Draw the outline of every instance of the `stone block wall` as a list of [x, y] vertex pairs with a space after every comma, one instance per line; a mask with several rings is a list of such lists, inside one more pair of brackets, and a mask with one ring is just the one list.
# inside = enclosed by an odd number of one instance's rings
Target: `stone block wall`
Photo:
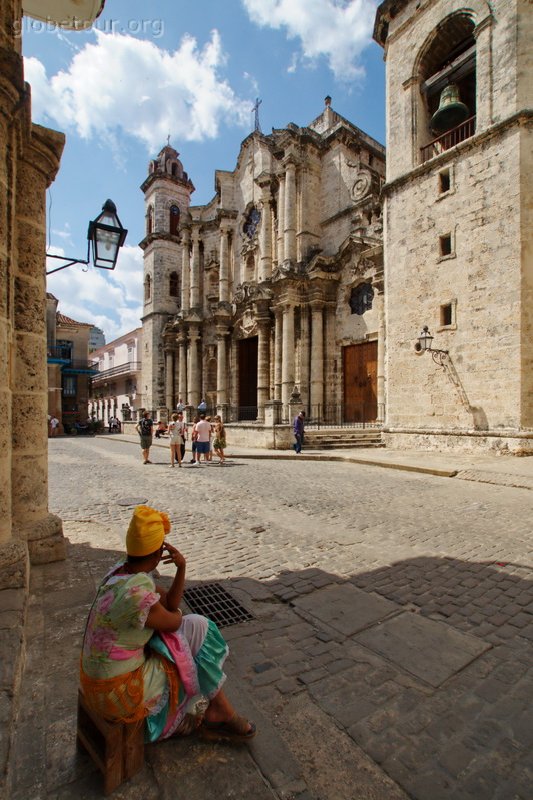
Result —
[[[497, 139], [464, 144], [460, 157], [436, 160], [424, 174], [391, 190], [387, 203], [388, 221], [386, 247], [387, 348], [386, 365], [388, 392], [387, 423], [392, 426], [413, 425], [440, 428], [455, 426], [462, 428], [515, 428], [520, 426], [520, 364], [521, 334], [519, 322], [521, 307], [520, 191], [519, 131], [516, 127]], [[413, 347], [424, 324], [434, 336], [433, 347], [450, 351], [458, 387], [447, 372], [433, 365], [429, 355], [416, 354]], [[453, 169], [451, 191], [439, 194], [439, 170]], [[440, 256], [440, 237], [450, 232], [452, 237], [452, 255]], [[441, 306], [452, 304], [454, 319], [452, 325], [442, 325]], [[491, 202], [490, 198], [501, 198], [500, 202]]]

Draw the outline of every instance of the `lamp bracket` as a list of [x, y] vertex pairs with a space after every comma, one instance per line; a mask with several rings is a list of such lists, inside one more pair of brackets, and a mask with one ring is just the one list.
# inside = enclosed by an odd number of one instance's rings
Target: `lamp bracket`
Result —
[[445, 369], [446, 365], [449, 360], [449, 350], [434, 349], [430, 348], [427, 352], [431, 353], [432, 358], [435, 363], [442, 368]]
[[51, 258], [62, 261], [67, 262], [59, 266], [50, 270], [45, 271], [47, 276], [75, 264], [80, 264], [85, 266], [89, 266], [90, 246], [90, 241], [88, 241], [87, 250], [87, 256], [85, 260], [52, 254], [46, 254], [46, 258]]

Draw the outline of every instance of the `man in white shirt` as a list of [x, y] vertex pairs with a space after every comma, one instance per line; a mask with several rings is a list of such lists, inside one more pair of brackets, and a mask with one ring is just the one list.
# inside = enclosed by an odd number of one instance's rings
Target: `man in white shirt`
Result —
[[196, 423], [195, 428], [197, 434], [196, 445], [196, 457], [195, 466], [199, 466], [200, 464], [201, 455], [204, 454], [204, 460], [208, 461], [209, 448], [211, 429], [211, 424], [204, 418], [206, 417], [205, 413], [201, 413], [199, 422]]

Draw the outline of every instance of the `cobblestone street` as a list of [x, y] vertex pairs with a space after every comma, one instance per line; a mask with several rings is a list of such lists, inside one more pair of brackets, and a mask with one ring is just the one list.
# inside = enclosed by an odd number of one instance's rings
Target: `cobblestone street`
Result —
[[[249, 750], [207, 749], [192, 741], [172, 741], [149, 749], [148, 763], [155, 774], [168, 753], [187, 755], [198, 771], [175, 768], [156, 784], [148, 768], [115, 796], [227, 798], [255, 796], [331, 800], [416, 798], [420, 800], [530, 800], [533, 796], [533, 660], [533, 595], [530, 565], [533, 494], [527, 489], [338, 462], [274, 459], [232, 459], [222, 468], [216, 464], [169, 469], [167, 448], [152, 448], [153, 465], [142, 465], [138, 446], [118, 437], [59, 439], [50, 443], [50, 509], [61, 516], [70, 545], [69, 562], [35, 569], [30, 620], [36, 633], [26, 678], [35, 687], [35, 672], [50, 651], [60, 649], [53, 692], [41, 675], [42, 703], [51, 723], [41, 736], [48, 770], [38, 786], [22, 776], [29, 756], [19, 749], [19, 797], [97, 797], [99, 783], [88, 760], [74, 755], [75, 685], [76, 660], [87, 607], [98, 578], [121, 550], [133, 504], [144, 502], [170, 513], [174, 529], [169, 537], [187, 557], [189, 583], [220, 581], [256, 618], [223, 630], [231, 646], [229, 690], [256, 719], [260, 733]], [[219, 782], [199, 792], [201, 762], [210, 758], [218, 764]], [[171, 794], [164, 782], [177, 779], [185, 793]], [[228, 776], [237, 769], [243, 780], [236, 787]], [[68, 690], [56, 692], [63, 677]]]

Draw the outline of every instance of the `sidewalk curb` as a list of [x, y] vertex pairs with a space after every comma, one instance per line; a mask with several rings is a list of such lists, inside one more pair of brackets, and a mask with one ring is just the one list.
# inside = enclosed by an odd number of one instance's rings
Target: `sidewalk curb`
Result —
[[[457, 477], [458, 469], [443, 469], [398, 463], [388, 463], [372, 459], [356, 458], [352, 456], [330, 455], [323, 453], [303, 453], [298, 455], [288, 451], [273, 451], [263, 453], [235, 453], [227, 452], [225, 457], [229, 459], [271, 460], [316, 461], [325, 461], [351, 463], [433, 475], [439, 477]], [[123, 434], [112, 434], [113, 440], [135, 444], [135, 440], [125, 438]], [[164, 444], [159, 441], [154, 441], [151, 447], [159, 447], [163, 449], [168, 449], [168, 443]], [[109, 434], [97, 434], [97, 438], [108, 438]]]

